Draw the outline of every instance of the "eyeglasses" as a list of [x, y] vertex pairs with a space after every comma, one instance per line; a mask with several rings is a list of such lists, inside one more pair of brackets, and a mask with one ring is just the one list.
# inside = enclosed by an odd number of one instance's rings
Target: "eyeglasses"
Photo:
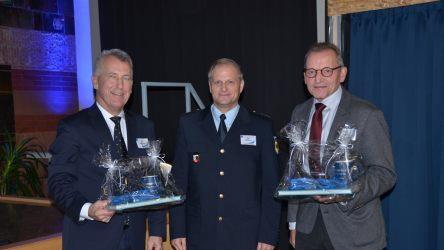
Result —
[[319, 70], [314, 69], [312, 68], [304, 69], [305, 76], [309, 78], [313, 78], [316, 77], [318, 71], [320, 71], [322, 76], [327, 77], [331, 77], [334, 71], [335, 70], [340, 68], [343, 66], [338, 66], [334, 68], [326, 67]]

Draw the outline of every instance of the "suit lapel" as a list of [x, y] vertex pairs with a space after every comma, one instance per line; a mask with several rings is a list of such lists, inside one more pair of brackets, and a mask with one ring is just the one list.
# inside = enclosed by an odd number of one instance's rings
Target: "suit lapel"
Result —
[[133, 157], [137, 147], [135, 137], [137, 133], [136, 132], [136, 123], [134, 122], [134, 118], [132, 114], [129, 112], [125, 112], [125, 119], [127, 131], [127, 140], [128, 156]]
[[220, 144], [220, 140], [218, 136], [217, 135], [217, 130], [215, 126], [213, 117], [212, 116], [211, 109], [212, 108], [208, 107], [203, 111], [201, 119], [201, 126], [204, 132], [208, 137], [210, 140], [217, 144]]
[[[226, 145], [230, 144], [238, 138], [240, 133], [242, 132], [242, 128], [246, 128], [245, 124], [249, 123], [250, 119], [250, 116], [247, 110], [241, 105], [239, 111], [231, 127], [228, 132], [223, 144]], [[217, 135], [217, 129], [215, 126], [213, 117], [211, 112], [211, 108], [206, 108], [202, 115], [201, 125], [205, 134], [211, 139], [214, 143], [222, 145], [218, 136]]]
[[107, 125], [103, 116], [95, 103], [92, 107], [90, 107], [88, 112], [91, 124], [94, 130], [96, 135], [98, 135], [99, 139], [101, 143], [100, 147], [107, 146], [109, 145], [111, 150], [111, 156], [114, 160], [115, 159], [117, 154], [117, 150], [115, 145], [110, 131], [108, 125]]
[[241, 135], [243, 129], [248, 128], [247, 124], [249, 123], [250, 119], [250, 115], [248, 111], [242, 106], [241, 105], [238, 113], [231, 127], [228, 132], [227, 136], [224, 141], [224, 144], [227, 145], [232, 143], [236, 143], [236, 139], [240, 144], [240, 133]]
[[346, 124], [349, 112], [350, 98], [350, 94], [344, 89], [343, 88], [341, 99], [334, 119], [328, 136], [327, 142], [331, 143], [335, 141], [338, 136], [338, 130]]
[[313, 102], [314, 99], [312, 98], [302, 104], [302, 105], [298, 112], [293, 113], [292, 118], [292, 122], [301, 121], [303, 121], [308, 124], [309, 122], [310, 117], [310, 113]]

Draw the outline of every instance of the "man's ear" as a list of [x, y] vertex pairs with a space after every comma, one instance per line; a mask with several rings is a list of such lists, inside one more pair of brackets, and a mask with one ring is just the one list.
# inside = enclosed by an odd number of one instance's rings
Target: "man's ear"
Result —
[[242, 93], [244, 86], [244, 80], [242, 80], [240, 84], [240, 93]]
[[94, 89], [97, 90], [98, 88], [98, 76], [95, 75], [91, 77]]
[[341, 83], [345, 81], [347, 75], [347, 71], [348, 71], [347, 67], [343, 66], [344, 67], [341, 67], [340, 77], [340, 81]]

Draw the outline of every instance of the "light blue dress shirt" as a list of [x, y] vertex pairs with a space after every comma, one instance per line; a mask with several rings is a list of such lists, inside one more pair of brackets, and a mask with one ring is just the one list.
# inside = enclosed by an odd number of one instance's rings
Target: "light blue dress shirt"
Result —
[[[227, 112], [225, 114], [226, 118], [225, 120], [225, 124], [227, 128], [227, 131], [229, 131], [239, 111], [240, 107], [240, 106], [238, 103], [236, 106]], [[213, 118], [214, 123], [216, 128], [216, 130], [218, 130], [220, 121], [220, 115], [223, 114], [213, 103], [211, 106], [211, 111]]]

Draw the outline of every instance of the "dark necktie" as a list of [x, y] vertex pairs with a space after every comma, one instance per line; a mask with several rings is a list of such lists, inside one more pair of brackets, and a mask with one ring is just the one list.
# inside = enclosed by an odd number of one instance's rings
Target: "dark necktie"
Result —
[[225, 114], [221, 114], [220, 117], [220, 122], [218, 130], [218, 135], [220, 139], [221, 142], [223, 142], [226, 136], [227, 132], [227, 128], [225, 122], [226, 117]]
[[315, 106], [316, 109], [312, 119], [310, 131], [310, 142], [317, 144], [317, 145], [311, 146], [310, 153], [310, 159], [309, 163], [310, 167], [310, 172], [316, 174], [312, 177], [319, 177], [315, 175], [321, 173], [322, 173], [321, 163], [320, 158], [320, 152], [321, 148], [319, 145], [321, 143], [322, 127], [322, 123], [323, 119], [322, 112], [326, 107], [323, 103], [316, 103]]
[[114, 131], [114, 142], [116, 146], [119, 158], [119, 159], [123, 158], [127, 158], [128, 154], [123, 136], [122, 135], [120, 124], [121, 117], [119, 116], [115, 116], [111, 118], [110, 118], [114, 123], [115, 124]]
[[[123, 139], [120, 123], [121, 117], [119, 116], [115, 116], [110, 118], [114, 123], [115, 124], [114, 131], [114, 142], [117, 149], [118, 157], [118, 159], [128, 158], [128, 154], [125, 143], [124, 138]], [[130, 223], [130, 219], [128, 214], [127, 213], [124, 217], [123, 221], [124, 229], [128, 227]], [[129, 249], [127, 248], [118, 248], [121, 249]], [[123, 242], [123, 244], [127, 244], [127, 242]]]

